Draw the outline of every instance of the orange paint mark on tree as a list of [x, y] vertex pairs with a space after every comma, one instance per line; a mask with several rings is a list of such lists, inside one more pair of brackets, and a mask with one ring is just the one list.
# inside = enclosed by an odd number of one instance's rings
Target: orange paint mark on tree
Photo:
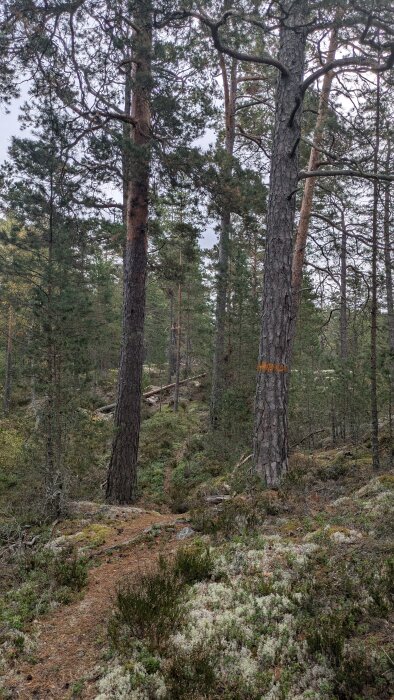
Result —
[[268, 362], [260, 362], [257, 366], [257, 371], [262, 372], [287, 372], [288, 370], [287, 366], [283, 364], [280, 364]]

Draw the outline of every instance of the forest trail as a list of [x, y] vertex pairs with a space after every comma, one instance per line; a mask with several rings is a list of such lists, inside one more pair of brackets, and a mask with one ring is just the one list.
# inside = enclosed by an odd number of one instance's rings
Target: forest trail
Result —
[[100, 674], [100, 666], [103, 662], [103, 651], [106, 647], [107, 623], [117, 585], [128, 575], [149, 570], [157, 561], [161, 553], [170, 556], [181, 542], [175, 535], [186, 523], [172, 514], [163, 514], [130, 508], [131, 519], [123, 519], [127, 514], [127, 508], [121, 508], [119, 520], [115, 522], [111, 536], [93, 553], [93, 565], [89, 571], [88, 582], [79, 599], [66, 606], [62, 606], [39, 619], [35, 625], [36, 646], [30, 660], [16, 660], [14, 668], [8, 677], [6, 686], [12, 693], [11, 697], [20, 700], [31, 698], [57, 700], [76, 697], [89, 700], [97, 694], [96, 681]]

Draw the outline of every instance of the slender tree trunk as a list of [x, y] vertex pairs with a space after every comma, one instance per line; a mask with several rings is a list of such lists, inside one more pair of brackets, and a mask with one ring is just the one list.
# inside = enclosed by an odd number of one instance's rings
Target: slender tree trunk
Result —
[[185, 353], [185, 367], [184, 369], [185, 377], [189, 377], [191, 370], [191, 336], [190, 332], [191, 328], [191, 319], [190, 296], [190, 284], [187, 284], [186, 297], [186, 330]]
[[252, 294], [253, 298], [257, 303], [258, 297], [258, 261], [257, 263], [258, 250], [257, 231], [255, 230], [253, 231], [252, 250]]
[[174, 291], [169, 289], [170, 307], [170, 325], [168, 341], [168, 383], [171, 383], [176, 367], [176, 327], [174, 313]]
[[[371, 403], [371, 437], [372, 459], [373, 468], [378, 470], [380, 465], [379, 452], [379, 435], [378, 412], [377, 387], [377, 326], [378, 304], [377, 287], [378, 281], [377, 276], [378, 272], [377, 267], [378, 245], [378, 219], [379, 187], [379, 181], [375, 178], [373, 186], [372, 236], [371, 286], [371, 327], [370, 350], [370, 365], [371, 387], [370, 399]], [[380, 140], [380, 74], [377, 73], [376, 119], [375, 124], [374, 167], [374, 172], [378, 173], [378, 163]]]
[[[219, 246], [219, 256], [217, 274], [217, 292], [215, 316], [215, 334], [213, 360], [210, 415], [212, 429], [217, 429], [219, 422], [225, 378], [225, 341], [226, 307], [228, 284], [229, 250], [229, 244], [231, 224], [231, 216], [229, 208], [222, 212], [221, 219]], [[221, 53], [219, 57], [223, 81], [224, 93], [225, 123], [225, 155], [226, 159], [223, 170], [223, 182], [230, 181], [232, 173], [232, 165], [231, 161], [233, 154], [235, 139], [235, 114], [237, 87], [237, 61], [232, 59], [230, 71], [230, 76], [228, 76], [226, 64], [223, 56]]]
[[114, 418], [115, 432], [107, 479], [106, 500], [113, 503], [133, 503], [137, 498], [137, 467], [141, 414], [141, 392], [144, 351], [144, 334], [147, 258], [148, 197], [150, 162], [150, 112], [152, 36], [151, 29], [151, 5], [145, 0], [139, 0], [135, 6], [134, 20], [139, 29], [134, 36], [134, 56], [135, 66], [131, 113], [136, 125], [131, 128], [134, 158], [133, 167], [128, 184], [124, 284], [122, 344], [119, 372], [117, 404]]
[[[63, 477], [61, 469], [61, 435], [59, 390], [60, 380], [57, 364], [57, 346], [55, 332], [54, 285], [55, 224], [54, 219], [55, 210], [54, 195], [54, 175], [51, 169], [50, 178], [49, 219], [48, 242], [48, 259], [47, 308], [47, 317], [43, 319], [43, 325], [46, 336], [47, 391], [46, 430], [46, 454], [45, 475], [47, 507], [57, 518], [61, 515], [63, 507]], [[54, 161], [54, 149], [51, 157]]]
[[[182, 284], [183, 283], [179, 282], [178, 287], [178, 308], [177, 331], [176, 363], [175, 381], [174, 398], [174, 411], [177, 412], [179, 405], [179, 394], [180, 376], [181, 354], [181, 345], [182, 323]], [[182, 268], [182, 252], [180, 250], [179, 262], [181, 270]]]
[[[384, 250], [387, 306], [388, 331], [389, 353], [389, 404], [390, 408], [389, 427], [391, 450], [390, 461], [394, 461], [393, 427], [392, 424], [392, 410], [394, 395], [394, 308], [392, 263], [390, 232], [390, 183], [386, 183], [385, 187], [384, 202]], [[391, 144], [389, 140], [388, 146], [386, 166], [387, 172], [389, 172], [391, 155]]]
[[342, 416], [341, 435], [342, 439], [346, 440], [346, 429], [348, 402], [348, 369], [347, 365], [348, 359], [348, 320], [347, 297], [347, 230], [344, 210], [341, 213], [341, 226], [342, 230], [341, 239], [340, 266], [340, 353], [342, 376]]
[[13, 310], [10, 303], [8, 311], [7, 343], [6, 347], [5, 370], [5, 378], [4, 387], [3, 406], [4, 414], [7, 416], [10, 410], [10, 406], [12, 383], [12, 367], [13, 345], [13, 331], [14, 323]]
[[[122, 162], [122, 202], [123, 206], [122, 213], [123, 226], [126, 234], [127, 230], [127, 205], [131, 173], [131, 151], [130, 126], [126, 121], [123, 125]], [[131, 116], [132, 104], [132, 91], [133, 73], [132, 64], [129, 63], [131, 56], [127, 54], [125, 56], [126, 65], [125, 63], [126, 70], [124, 90], [124, 113]], [[123, 247], [124, 257], [125, 264], [125, 252], [127, 236], [125, 234]]]
[[[301, 205], [300, 216], [294, 247], [292, 267], [292, 313], [290, 335], [291, 348], [290, 353], [292, 354], [294, 343], [301, 296], [303, 268], [305, 257], [305, 251], [316, 182], [316, 178], [311, 177], [306, 179]], [[318, 163], [321, 156], [320, 150], [323, 142], [324, 131], [328, 110], [328, 103], [334, 76], [334, 72], [329, 72], [324, 75], [320, 97], [313, 141], [309, 159], [308, 170], [313, 171], [318, 169]], [[327, 58], [327, 62], [334, 61], [338, 43], [336, 26], [331, 32]]]
[[276, 112], [271, 164], [269, 201], [268, 206], [262, 320], [256, 392], [254, 446], [254, 470], [272, 488], [277, 488], [288, 467], [288, 367], [290, 356], [290, 326], [291, 322], [293, 231], [299, 171], [298, 152], [301, 130], [302, 99], [300, 95], [300, 86], [304, 68], [306, 37], [305, 25], [308, 17], [306, 0], [282, 3], [283, 10], [288, 10], [288, 15], [280, 30], [279, 61], [290, 69], [288, 75], [279, 74], [276, 98]]

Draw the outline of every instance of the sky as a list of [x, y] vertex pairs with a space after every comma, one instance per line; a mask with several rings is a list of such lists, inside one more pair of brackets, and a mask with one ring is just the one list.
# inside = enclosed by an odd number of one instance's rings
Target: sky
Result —
[[24, 99], [13, 100], [10, 108], [10, 112], [7, 114], [3, 105], [1, 108], [0, 117], [0, 161], [3, 162], [6, 158], [8, 149], [11, 143], [12, 136], [17, 135], [20, 131], [20, 126], [18, 120], [19, 109]]
[[[21, 133], [20, 124], [18, 120], [19, 111], [27, 96], [27, 86], [22, 92], [22, 96], [12, 101], [7, 114], [4, 106], [0, 107], [0, 162], [3, 162], [7, 156], [8, 149], [11, 144], [12, 137]], [[217, 234], [215, 233], [213, 223], [208, 223], [206, 228], [202, 233], [200, 239], [201, 248], [211, 248], [217, 243]], [[196, 141], [196, 145], [206, 148], [211, 144], [214, 138], [213, 132], [207, 132], [205, 135]], [[24, 136], [28, 136], [28, 130], [23, 131]], [[113, 191], [109, 194], [113, 197]]]

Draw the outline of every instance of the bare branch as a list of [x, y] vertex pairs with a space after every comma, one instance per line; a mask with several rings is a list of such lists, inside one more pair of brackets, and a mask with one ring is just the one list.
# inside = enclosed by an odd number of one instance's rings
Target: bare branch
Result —
[[215, 48], [220, 52], [242, 61], [272, 66], [276, 68], [285, 76], [289, 76], [289, 71], [284, 65], [274, 58], [267, 54], [263, 54], [260, 56], [245, 53], [229, 47], [222, 43], [219, 32], [220, 27], [226, 24], [229, 18], [236, 15], [233, 11], [229, 10], [217, 21], [213, 20], [204, 13], [200, 12], [199, 13], [193, 12], [187, 14], [198, 19], [210, 29]]
[[344, 68], [348, 66], [358, 66], [368, 68], [375, 71], [382, 72], [392, 67], [392, 63], [394, 59], [394, 44], [391, 50], [391, 54], [387, 59], [386, 63], [378, 63], [374, 61], [369, 57], [365, 57], [359, 56], [340, 58], [325, 64], [321, 68], [317, 70], [304, 80], [301, 86], [301, 94], [304, 95], [306, 91], [315, 81], [326, 73], [338, 68]]
[[347, 176], [365, 179], [376, 179], [390, 182], [394, 182], [394, 176], [389, 173], [373, 173], [355, 170], [349, 170], [331, 169], [329, 170], [303, 171], [299, 172], [299, 179], [303, 179], [311, 177], [332, 177]]

